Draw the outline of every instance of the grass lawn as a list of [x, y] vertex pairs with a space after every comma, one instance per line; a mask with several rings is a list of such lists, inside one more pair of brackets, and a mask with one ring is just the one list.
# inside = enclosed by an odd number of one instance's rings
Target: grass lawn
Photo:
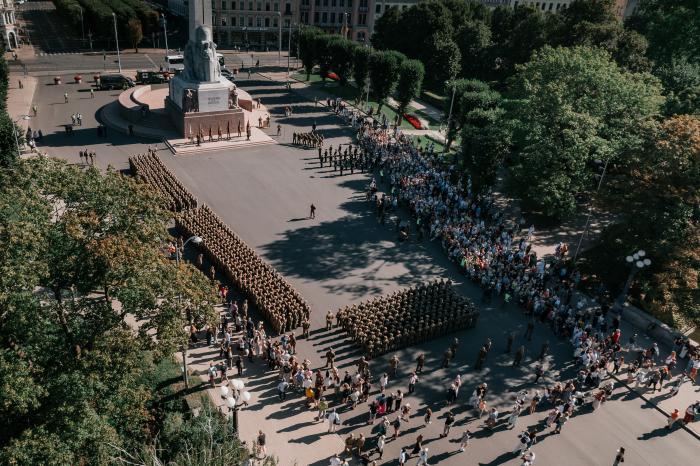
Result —
[[156, 363], [155, 369], [146, 382], [152, 388], [156, 395], [155, 400], [161, 412], [183, 412], [201, 407], [207, 395], [205, 391], [204, 381], [198, 375], [190, 375], [188, 379], [190, 387], [186, 389], [184, 383], [182, 375], [182, 366], [172, 358], [165, 358]]

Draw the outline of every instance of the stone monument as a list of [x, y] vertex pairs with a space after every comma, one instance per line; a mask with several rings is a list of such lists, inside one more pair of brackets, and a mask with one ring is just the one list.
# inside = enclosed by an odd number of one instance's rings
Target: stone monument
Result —
[[238, 104], [238, 95], [235, 85], [221, 75], [220, 65], [216, 56], [216, 45], [213, 41], [211, 0], [189, 0], [189, 39], [184, 52], [184, 71], [169, 81], [169, 92], [165, 105], [178, 132], [184, 137], [200, 133], [207, 134], [211, 131], [217, 132], [218, 128], [237, 128], [239, 123], [245, 128], [245, 119], [244, 112]]

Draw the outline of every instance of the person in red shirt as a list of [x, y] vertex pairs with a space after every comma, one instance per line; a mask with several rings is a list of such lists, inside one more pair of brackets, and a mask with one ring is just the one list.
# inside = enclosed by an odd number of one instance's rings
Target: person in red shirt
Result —
[[620, 340], [621, 336], [621, 331], [620, 329], [616, 329], [614, 333], [613, 333], [611, 337], [612, 341], [614, 344], [618, 344]]

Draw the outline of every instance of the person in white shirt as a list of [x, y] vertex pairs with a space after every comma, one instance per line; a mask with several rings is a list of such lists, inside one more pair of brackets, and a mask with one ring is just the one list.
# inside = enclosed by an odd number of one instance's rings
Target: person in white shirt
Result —
[[340, 424], [340, 418], [336, 411], [335, 407], [327, 417], [328, 427], [328, 432], [333, 434], [336, 430], [336, 426]]
[[428, 447], [425, 447], [420, 451], [418, 460], [417, 465], [418, 466], [427, 466], [429, 465], [428, 460]]
[[379, 380], [380, 390], [381, 393], [385, 393], [384, 392], [388, 383], [388, 376], [385, 372], [380, 378]]

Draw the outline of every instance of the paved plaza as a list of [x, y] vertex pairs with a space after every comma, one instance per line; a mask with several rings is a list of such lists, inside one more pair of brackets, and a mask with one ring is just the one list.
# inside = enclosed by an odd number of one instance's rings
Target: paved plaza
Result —
[[[653, 404], [618, 382], [612, 398], [594, 413], [588, 405], [580, 408], [558, 436], [543, 428], [547, 407], [531, 415], [521, 415], [514, 430], [507, 430], [503, 422], [491, 432], [464, 405], [478, 383], [489, 383], [488, 405], [508, 412], [518, 391], [542, 389], [543, 383], [533, 384], [535, 363], [543, 342], [549, 341], [551, 348], [546, 361], [546, 383], [575, 375], [570, 342], [557, 339], [548, 327], [538, 324], [531, 342], [523, 339], [527, 320], [518, 307], [500, 302], [482, 303], [480, 289], [463, 278], [437, 245], [428, 241], [399, 243], [392, 222], [380, 226], [364, 194], [371, 174], [343, 174], [319, 166], [316, 150], [291, 145], [293, 131], [308, 132], [314, 122], [329, 146], [351, 143], [353, 131], [299, 86], [290, 92], [268, 72], [245, 79], [244, 75], [236, 83], [267, 106], [273, 121], [267, 132], [278, 144], [174, 155], [161, 142], [135, 138], [109, 129], [106, 137], [98, 137], [99, 109], [117, 98], [119, 91], [99, 91], [91, 99], [88, 84], [53, 85], [53, 76], [38, 76], [33, 100], [39, 112], [28, 124], [44, 133], [39, 149], [79, 165], [78, 150], [96, 151], [96, 165], [128, 171], [128, 157], [157, 143], [159, 157], [200, 201], [210, 206], [234, 231], [297, 288], [311, 305], [311, 338], [298, 340], [297, 351], [301, 358], [309, 358], [315, 367], [323, 366], [325, 351], [333, 346], [340, 369], [353, 372], [360, 352], [339, 329], [325, 331], [325, 312], [436, 278], [451, 278], [461, 292], [479, 305], [481, 314], [478, 326], [397, 352], [401, 361], [398, 378], [389, 381], [388, 390], [406, 389], [416, 355], [424, 351], [428, 360], [414, 394], [406, 398], [414, 410], [398, 439], [387, 443], [381, 464], [396, 465], [400, 447], [413, 445], [418, 434], [423, 434], [432, 465], [520, 465], [518, 456], [511, 453], [518, 443], [517, 435], [528, 427], [539, 430], [535, 450], [538, 465], [613, 465], [616, 449], [625, 446], [627, 465], [694, 465], [700, 457], [700, 439], [686, 429], [665, 430], [666, 417], [653, 403], [682, 410], [700, 396], [699, 388], [687, 384], [678, 399], [652, 398]], [[298, 393], [280, 403], [276, 392], [277, 372], [267, 372], [261, 360], [246, 364], [244, 379], [252, 395], [250, 405], [239, 412], [241, 438], [251, 442], [260, 428], [268, 435], [268, 452], [279, 457], [281, 465], [325, 465], [333, 454], [342, 450], [345, 437], [353, 432], [373, 439], [376, 425], [367, 425], [367, 404], [339, 411], [343, 423], [336, 434], [326, 434], [327, 424], [316, 421]], [[457, 421], [448, 438], [440, 438], [444, 421], [446, 388], [459, 373], [463, 382], [454, 411]], [[190, 367], [204, 376], [210, 360], [218, 356], [218, 349], [201, 345], [190, 350]], [[524, 364], [511, 368], [512, 354], [505, 354], [506, 334], [516, 332], [515, 348], [523, 343], [527, 349]], [[456, 359], [448, 369], [439, 369], [441, 356], [455, 336], [461, 340]], [[490, 337], [494, 345], [482, 371], [473, 370], [479, 348]], [[388, 369], [389, 354], [370, 361], [375, 380]], [[84, 122], [68, 136], [63, 129], [73, 113], [82, 112]], [[458, 453], [458, 439], [466, 427], [474, 433], [466, 452]], [[428, 406], [435, 412], [432, 425], [423, 426], [423, 413]], [[24, 111], [20, 100], [9, 111], [14, 118]], [[315, 220], [307, 218], [310, 203], [317, 205]], [[213, 402], [223, 405], [217, 390], [209, 390]], [[292, 117], [283, 116], [287, 104], [293, 107]], [[623, 326], [623, 340], [633, 330]], [[276, 136], [276, 124], [282, 125], [282, 135]], [[64, 91], [70, 95], [64, 104]]]

